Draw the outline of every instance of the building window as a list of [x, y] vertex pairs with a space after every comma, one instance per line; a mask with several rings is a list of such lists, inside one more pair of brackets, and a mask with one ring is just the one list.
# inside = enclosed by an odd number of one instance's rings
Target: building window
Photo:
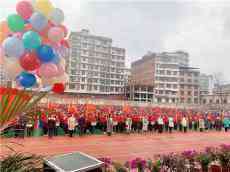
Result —
[[166, 84], [167, 88], [171, 88], [171, 84], [167, 84], [167, 86]]
[[81, 85], [81, 89], [84, 90], [85, 88], [85, 86], [83, 85]]
[[164, 88], [164, 84], [159, 84], [160, 88]]
[[224, 99], [224, 104], [227, 104], [228, 103], [226, 99]]
[[174, 70], [173, 75], [177, 75], [177, 71], [175, 71]]
[[175, 83], [173, 86], [174, 89], [177, 89], [177, 85]]
[[160, 74], [165, 74], [165, 71], [164, 70], [160, 70]]
[[216, 104], [219, 104], [220, 102], [218, 98], [216, 101]]
[[184, 76], [184, 72], [180, 72], [180, 76]]
[[203, 99], [203, 102], [201, 103], [206, 104], [206, 99]]
[[69, 89], [75, 89], [75, 84], [69, 84]]
[[184, 91], [181, 91], [180, 94], [183, 95], [184, 95]]
[[171, 75], [171, 71], [167, 71], [167, 75]]
[[188, 91], [187, 93], [190, 97], [191, 95], [191, 91]]
[[194, 96], [198, 96], [198, 92], [196, 90], [194, 93]]
[[191, 83], [193, 81], [190, 79], [188, 79], [188, 83]]
[[198, 98], [194, 98], [194, 103], [197, 104], [198, 104]]
[[209, 102], [211, 105], [213, 103], [212, 99], [210, 99]]
[[191, 103], [191, 98], [188, 98], [187, 101], [187, 103]]

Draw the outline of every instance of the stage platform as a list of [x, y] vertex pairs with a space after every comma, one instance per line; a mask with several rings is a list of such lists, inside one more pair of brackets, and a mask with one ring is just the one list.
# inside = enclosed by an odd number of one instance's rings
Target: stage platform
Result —
[[[39, 155], [48, 156], [80, 151], [88, 154], [98, 158], [101, 157], [111, 157], [113, 160], [123, 162], [132, 158], [136, 157], [153, 158], [153, 156], [157, 154], [161, 154], [173, 152], [180, 152], [185, 150], [192, 149], [201, 150], [208, 146], [217, 146], [221, 144], [230, 144], [230, 132], [226, 133], [222, 131], [222, 132], [214, 132], [204, 132], [202, 133], [198, 132], [178, 133], [180, 132], [169, 134], [170, 133], [157, 134], [159, 133], [136, 134], [132, 134], [128, 135], [124, 134], [116, 134], [110, 137], [105, 135], [100, 135], [84, 136], [82, 137], [76, 136], [73, 138], [67, 137], [69, 136], [54, 137], [50, 139], [46, 136], [33, 138], [17, 139], [1, 139], [1, 142], [13, 142], [18, 143], [24, 146], [10, 144], [14, 149], [23, 152], [30, 153], [34, 153]], [[6, 155], [10, 151], [5, 147], [1, 147], [0, 155]]]

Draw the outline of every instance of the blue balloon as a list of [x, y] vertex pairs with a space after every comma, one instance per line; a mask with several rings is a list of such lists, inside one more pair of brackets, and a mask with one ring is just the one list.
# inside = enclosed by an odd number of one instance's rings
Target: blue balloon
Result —
[[42, 30], [47, 26], [48, 22], [47, 18], [42, 14], [37, 12], [35, 12], [30, 18], [29, 20], [32, 26], [35, 30], [40, 31]]
[[52, 63], [59, 64], [60, 63], [60, 59], [59, 55], [55, 52], [55, 55], [52, 61]]
[[55, 54], [52, 48], [53, 47], [51, 47], [47, 45], [43, 45], [41, 46], [37, 49], [37, 53], [38, 57], [39, 58], [41, 62], [45, 63], [52, 62], [54, 60], [55, 56]]
[[41, 39], [40, 35], [36, 32], [32, 31], [26, 31], [28, 32], [24, 33], [23, 38], [22, 37], [23, 41], [24, 47], [29, 50], [37, 49], [41, 44]]
[[13, 37], [8, 37], [8, 38], [4, 40], [3, 45], [2, 45], [6, 56], [11, 57], [17, 57], [17, 58], [21, 57], [24, 53], [25, 50], [24, 47], [22, 40], [21, 40], [16, 37], [12, 36]]
[[25, 88], [29, 88], [33, 87], [36, 83], [37, 82], [36, 79], [35, 75], [31, 74], [32, 73], [23, 72], [19, 75], [18, 80], [21, 86]]

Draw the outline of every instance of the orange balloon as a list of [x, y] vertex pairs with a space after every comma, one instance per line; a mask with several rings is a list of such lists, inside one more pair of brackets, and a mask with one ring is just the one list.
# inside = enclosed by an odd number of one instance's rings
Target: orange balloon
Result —
[[46, 37], [42, 37], [42, 44], [48, 45], [51, 46], [54, 44]]
[[32, 25], [30, 24], [26, 24], [25, 27], [25, 31], [28, 31], [33, 30]]
[[5, 38], [4, 39], [4, 35], [1, 31], [0, 33], [0, 43], [2, 43], [3, 42]]
[[2, 21], [0, 24], [0, 32], [2, 32], [6, 34], [9, 34], [10, 32], [9, 27], [8, 29], [8, 25], [6, 21]]
[[10, 35], [10, 29], [9, 31], [8, 25], [6, 21], [2, 21], [1, 23], [0, 21], [0, 43], [2, 43], [5, 38], [8, 37], [9, 33]]

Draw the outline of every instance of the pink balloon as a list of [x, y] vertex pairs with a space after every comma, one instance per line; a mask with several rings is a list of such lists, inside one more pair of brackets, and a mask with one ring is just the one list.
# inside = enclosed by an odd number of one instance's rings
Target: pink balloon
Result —
[[22, 1], [21, 1], [17, 3], [16, 10], [17, 12], [23, 19], [28, 20], [31, 16], [33, 13], [33, 8], [32, 4], [28, 1], [24, 1], [26, 0]]
[[14, 36], [20, 39], [22, 39], [23, 33], [21, 32], [17, 32], [13, 34]]
[[51, 39], [51, 41], [56, 43], [61, 41], [64, 37], [65, 36], [64, 33], [63, 29], [59, 27], [52, 27], [48, 32], [48, 37], [50, 41]]
[[4, 62], [4, 51], [2, 47], [0, 45], [0, 64], [1, 66]]
[[42, 77], [46, 78], [50, 78], [55, 77], [58, 73], [58, 69], [57, 65], [56, 65], [52, 63], [45, 63], [44, 65], [43, 63], [39, 69], [39, 75]]

